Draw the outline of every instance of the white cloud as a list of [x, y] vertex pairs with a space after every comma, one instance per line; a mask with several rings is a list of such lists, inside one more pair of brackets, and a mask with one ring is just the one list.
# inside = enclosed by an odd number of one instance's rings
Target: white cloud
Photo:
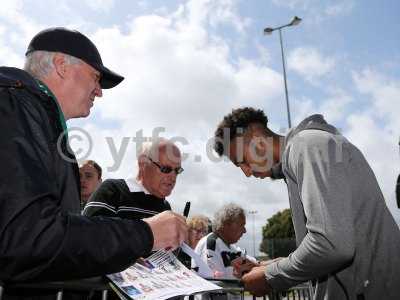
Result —
[[[352, 13], [354, 9], [355, 5], [355, 0], [330, 0], [326, 1], [310, 0], [272, 0], [272, 2], [278, 7], [289, 9], [292, 11], [293, 15], [297, 15], [304, 19], [304, 26], [316, 27], [322, 26], [323, 22], [329, 21], [335, 18], [346, 17]], [[285, 20], [282, 20], [282, 24], [284, 24]], [[285, 22], [289, 22], [288, 18]]]
[[[2, 54], [5, 55], [10, 52], [15, 52], [15, 49], [19, 49], [21, 48], [26, 49], [26, 43], [41, 29], [39, 24], [30, 18], [25, 15], [24, 8], [24, 2], [21, 0], [17, 0], [15, 1], [8, 1], [2, 4], [2, 8], [0, 11], [0, 20], [3, 26], [7, 26], [7, 34], [0, 35], [0, 44], [4, 45], [5, 47]], [[9, 56], [0, 56], [0, 60], [4, 60], [6, 64], [15, 62], [16, 60], [11, 54], [12, 60], [10, 61], [8, 60]]]
[[398, 111], [400, 111], [400, 81], [392, 79], [370, 68], [366, 68], [360, 72], [353, 72], [353, 79], [357, 88], [365, 97], [367, 101], [369, 100], [371, 107], [376, 115], [380, 117], [386, 126], [389, 126], [394, 129], [396, 128], [400, 128], [400, 120], [398, 117]]
[[332, 72], [335, 66], [335, 60], [330, 57], [325, 57], [320, 53], [318, 49], [311, 47], [301, 47], [293, 50], [288, 56], [288, 68], [297, 72], [301, 75], [305, 77], [306, 80], [313, 82], [320, 77], [325, 75], [330, 72]]
[[149, 5], [148, 1], [144, 0], [139, 0], [138, 3], [137, 3], [140, 8], [145, 9], [149, 7]]
[[339, 2], [335, 2], [334, 4], [328, 5], [325, 9], [325, 13], [329, 16], [342, 16], [347, 15], [351, 13], [355, 5], [354, 1], [352, 0], [345, 0], [347, 1]]
[[287, 7], [291, 9], [301, 9], [305, 10], [309, 8], [311, 5], [312, 4], [316, 2], [316, 0], [276, 0], [272, 0], [273, 3], [278, 6], [283, 7]]
[[230, 0], [222, 0], [218, 1], [208, 0], [189, 0], [185, 6], [187, 13], [187, 19], [184, 21], [190, 21], [188, 25], [191, 26], [200, 26], [209, 25], [215, 27], [221, 24], [226, 24], [235, 28], [238, 32], [243, 32], [250, 22], [249, 18], [242, 18], [237, 10], [236, 1]]
[[285, 7], [289, 8], [293, 10], [301, 10], [311, 12], [315, 15], [316, 12], [319, 12], [321, 18], [326, 17], [341, 16], [348, 15], [353, 9], [355, 5], [355, 0], [343, 0], [325, 1], [323, 2], [315, 0], [271, 0], [274, 4], [281, 7]]
[[[104, 101], [99, 109], [102, 116], [115, 118], [137, 128], [152, 128], [163, 125], [168, 127], [168, 131], [186, 133], [196, 128], [215, 126], [221, 116], [221, 112], [227, 112], [232, 106], [253, 105], [258, 106], [273, 101], [281, 92], [281, 75], [254, 60], [239, 59], [237, 62], [231, 61], [230, 47], [221, 37], [209, 34], [202, 26], [191, 26], [194, 22], [187, 17], [193, 15], [188, 11], [184, 14], [180, 8], [178, 13], [163, 17], [154, 15], [138, 17], [129, 25], [129, 30], [123, 34], [117, 27], [97, 31], [93, 37], [100, 49], [105, 62], [126, 76], [126, 80], [113, 93], [118, 105], [110, 101]], [[148, 110], [151, 116], [141, 113]], [[211, 7], [207, 14], [212, 14]], [[196, 14], [195, 19], [199, 18]]]
[[23, 1], [21, 0], [16, 0], [14, 1], [8, 1], [4, 3], [3, 2], [2, 8], [0, 11], [0, 17], [5, 19], [12, 20], [12, 18], [20, 15], [20, 12], [23, 6]]
[[352, 96], [345, 91], [337, 88], [330, 90], [330, 96], [323, 100], [319, 110], [323, 115], [325, 115], [330, 122], [335, 123], [344, 119], [347, 114], [346, 113], [349, 109], [349, 104], [351, 104], [353, 100]]
[[115, 1], [113, 0], [84, 0], [84, 3], [93, 10], [96, 11], [102, 12], [106, 12], [110, 11], [113, 7], [115, 3]]
[[346, 136], [361, 150], [370, 164], [375, 174], [384, 195], [387, 204], [399, 224], [400, 222], [400, 213], [396, 206], [394, 190], [397, 177], [399, 173], [398, 163], [399, 159], [398, 150], [398, 132], [394, 132], [389, 128], [383, 128], [375, 121], [373, 108], [370, 111], [356, 115], [349, 116], [348, 121], [348, 126], [345, 132]]

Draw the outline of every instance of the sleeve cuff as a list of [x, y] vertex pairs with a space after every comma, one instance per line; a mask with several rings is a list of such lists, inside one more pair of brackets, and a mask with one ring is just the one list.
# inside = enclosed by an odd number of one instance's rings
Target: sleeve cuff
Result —
[[278, 265], [279, 261], [277, 261], [266, 266], [265, 272], [265, 276], [268, 283], [274, 290], [281, 291], [287, 290], [290, 286], [288, 286], [284, 283], [287, 283], [279, 277], [279, 269]]

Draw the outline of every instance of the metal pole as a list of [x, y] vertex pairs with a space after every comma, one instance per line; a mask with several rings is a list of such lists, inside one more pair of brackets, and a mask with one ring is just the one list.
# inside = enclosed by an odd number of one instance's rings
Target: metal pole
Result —
[[253, 257], [257, 256], [256, 255], [255, 238], [255, 215], [257, 212], [256, 210], [252, 210], [252, 211], [247, 212], [252, 215], [253, 230], [252, 234], [253, 242]]
[[255, 244], [255, 215], [256, 211], [254, 211], [253, 216], [253, 257], [256, 257]]
[[279, 28], [279, 33], [281, 50], [282, 62], [283, 67], [284, 83], [285, 88], [286, 104], [287, 109], [288, 125], [290, 129], [291, 127], [291, 119], [289, 103], [288, 91], [287, 84], [286, 72], [285, 61], [283, 45], [282, 38], [281, 28]]

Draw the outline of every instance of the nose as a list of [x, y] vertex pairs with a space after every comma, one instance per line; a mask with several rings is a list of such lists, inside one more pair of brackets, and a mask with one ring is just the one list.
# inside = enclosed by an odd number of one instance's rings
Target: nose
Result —
[[174, 185], [175, 185], [177, 177], [177, 175], [175, 171], [171, 171], [171, 172], [164, 175], [168, 178], [168, 182]]
[[251, 168], [249, 166], [242, 164], [240, 164], [240, 167], [242, 171], [245, 175], [246, 177], [250, 177], [252, 174]]
[[177, 177], [178, 173], [177, 175], [176, 173], [173, 169], [171, 172], [167, 174], [169, 177], [175, 181]]

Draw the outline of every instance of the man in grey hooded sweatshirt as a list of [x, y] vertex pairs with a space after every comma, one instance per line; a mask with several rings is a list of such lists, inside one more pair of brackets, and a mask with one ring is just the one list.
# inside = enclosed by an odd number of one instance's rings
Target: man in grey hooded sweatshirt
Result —
[[375, 176], [361, 152], [320, 115], [313, 115], [304, 120], [285, 137], [276, 134], [267, 127], [267, 118], [262, 110], [247, 107], [234, 110], [224, 118], [216, 130], [214, 148], [220, 156], [225, 155], [248, 177], [253, 176], [260, 178], [270, 177], [274, 179], [283, 178], [287, 184], [297, 244], [297, 249], [287, 257], [262, 266], [256, 266], [242, 278], [245, 288], [257, 297], [266, 294], [273, 289], [280, 291], [307, 281], [312, 285], [314, 292], [313, 299], [345, 300], [380, 299], [400, 299], [400, 231], [387, 207]]

